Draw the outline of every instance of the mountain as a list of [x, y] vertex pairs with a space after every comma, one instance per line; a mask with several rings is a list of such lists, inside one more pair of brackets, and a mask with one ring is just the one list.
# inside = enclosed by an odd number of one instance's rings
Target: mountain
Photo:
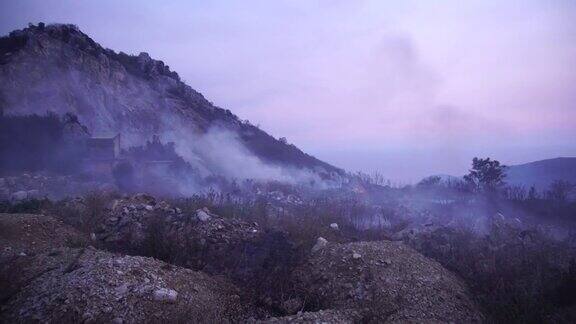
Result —
[[548, 188], [550, 184], [556, 180], [563, 180], [571, 183], [576, 184], [576, 157], [562, 157], [558, 158], [537, 161], [519, 165], [508, 166], [506, 181], [509, 184], [529, 187], [533, 185], [540, 190], [544, 190]]
[[[557, 180], [561, 180], [576, 184], [576, 157], [560, 157], [556, 158], [536, 161], [523, 164], [507, 166], [505, 182], [509, 185], [516, 186], [522, 186], [528, 188], [534, 186], [540, 190], [547, 190], [550, 184]], [[434, 177], [438, 177], [442, 183], [445, 183], [462, 181], [462, 176], [458, 176], [439, 174], [422, 179], [424, 180]]]
[[208, 173], [218, 173], [234, 177], [254, 177], [263, 172], [272, 178], [283, 178], [287, 172], [291, 175], [300, 171], [328, 176], [342, 175], [343, 171], [309, 155], [283, 140], [278, 140], [246, 121], [240, 119], [229, 110], [216, 107], [199, 93], [183, 82], [177, 74], [161, 61], [152, 59], [146, 52], [136, 56], [105, 49], [73, 25], [58, 24], [46, 25], [40, 23], [21, 30], [17, 30], [0, 39], [0, 109], [3, 114], [10, 115], [42, 114], [53, 112], [62, 115], [66, 113], [75, 114], [94, 136], [108, 136], [121, 133], [123, 146], [140, 145], [157, 133], [165, 141], [175, 141], [178, 152], [201, 169]]

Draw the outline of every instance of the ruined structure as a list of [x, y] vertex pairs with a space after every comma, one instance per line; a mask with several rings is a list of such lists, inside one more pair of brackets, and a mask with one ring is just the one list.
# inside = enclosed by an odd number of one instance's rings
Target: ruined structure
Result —
[[84, 171], [92, 175], [107, 176], [111, 176], [113, 168], [120, 160], [120, 142], [121, 138], [119, 133], [115, 137], [93, 137], [86, 140], [86, 158], [84, 161]]

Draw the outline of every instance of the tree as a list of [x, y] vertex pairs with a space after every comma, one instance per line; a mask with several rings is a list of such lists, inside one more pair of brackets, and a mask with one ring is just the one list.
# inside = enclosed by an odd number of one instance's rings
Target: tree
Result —
[[499, 161], [488, 158], [483, 159], [475, 157], [472, 162], [472, 169], [470, 169], [468, 174], [464, 176], [464, 180], [476, 191], [494, 192], [504, 184], [505, 172], [506, 166], [501, 165]]
[[528, 200], [534, 200], [538, 199], [538, 193], [534, 185], [532, 185], [529, 190], [528, 195]]
[[570, 192], [576, 187], [569, 182], [562, 180], [556, 180], [551, 184], [547, 193], [548, 198], [553, 201], [560, 204], [565, 203], [568, 199]]
[[430, 176], [421, 180], [417, 185], [421, 187], [429, 187], [438, 186], [441, 182], [442, 178], [439, 176]]

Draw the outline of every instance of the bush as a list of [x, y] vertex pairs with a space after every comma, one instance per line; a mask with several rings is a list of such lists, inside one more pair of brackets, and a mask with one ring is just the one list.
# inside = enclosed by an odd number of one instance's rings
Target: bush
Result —
[[406, 242], [425, 255], [439, 261], [443, 266], [459, 275], [465, 280], [492, 321], [500, 323], [544, 322], [562, 306], [561, 300], [568, 304], [576, 300], [576, 290], [567, 290], [567, 285], [574, 284], [574, 251], [564, 244], [547, 238], [535, 230], [523, 231], [504, 226], [493, 226], [487, 237], [480, 237], [466, 230], [442, 228], [430, 233], [421, 235]]
[[48, 213], [61, 220], [65, 223], [74, 227], [84, 233], [94, 233], [105, 220], [108, 214], [109, 207], [114, 199], [119, 197], [115, 194], [108, 194], [97, 192], [92, 192], [80, 199], [68, 199], [50, 204], [47, 210]]
[[17, 213], [34, 214], [38, 214], [42, 213], [43, 209], [47, 207], [51, 203], [46, 199], [26, 199], [26, 200], [14, 202], [6, 201], [0, 201], [0, 213]]

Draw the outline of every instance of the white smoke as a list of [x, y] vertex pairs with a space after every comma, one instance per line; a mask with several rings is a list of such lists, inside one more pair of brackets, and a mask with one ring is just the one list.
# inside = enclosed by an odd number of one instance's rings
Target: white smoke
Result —
[[249, 179], [264, 181], [278, 181], [293, 184], [319, 184], [323, 182], [316, 173], [306, 169], [300, 169], [290, 166], [267, 163], [251, 152], [241, 141], [236, 132], [220, 127], [213, 127], [201, 135], [185, 127], [179, 127], [163, 135], [166, 140], [175, 142], [177, 153], [199, 170], [202, 176], [217, 175], [232, 179], [244, 180]]

